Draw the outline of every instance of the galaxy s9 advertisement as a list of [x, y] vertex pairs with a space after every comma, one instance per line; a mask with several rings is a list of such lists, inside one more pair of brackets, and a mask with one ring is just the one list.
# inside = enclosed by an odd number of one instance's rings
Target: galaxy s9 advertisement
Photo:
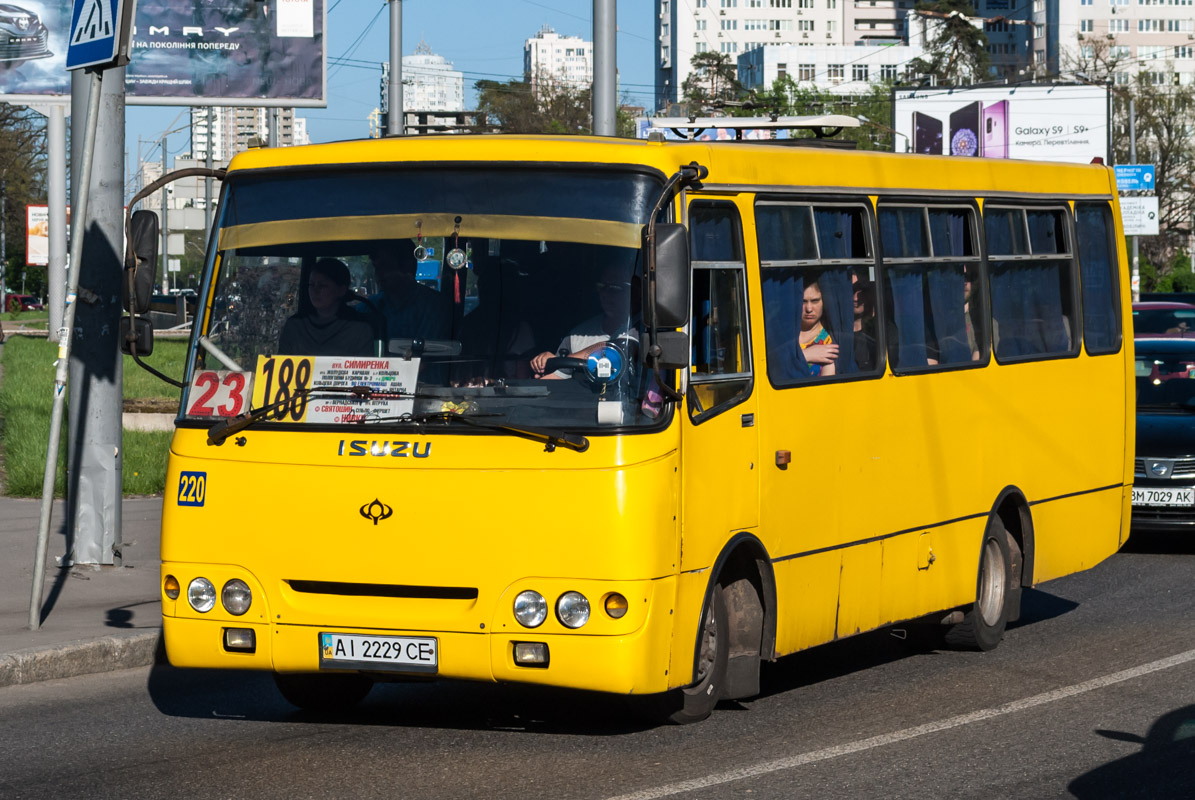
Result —
[[1038, 160], [1089, 163], [1096, 157], [1107, 158], [1108, 142], [1108, 95], [1105, 88], [1087, 85], [1021, 85], [978, 89], [926, 88], [914, 90], [894, 89], [894, 128], [898, 132], [896, 149], [920, 154], [989, 158]]

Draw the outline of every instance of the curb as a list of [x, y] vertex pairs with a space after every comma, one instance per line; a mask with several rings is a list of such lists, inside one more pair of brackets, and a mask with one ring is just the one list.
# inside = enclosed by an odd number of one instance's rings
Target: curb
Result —
[[154, 665], [159, 645], [160, 630], [153, 630], [129, 635], [114, 635], [93, 639], [74, 641], [48, 647], [22, 650], [0, 656], [0, 687], [73, 677], [88, 674]]

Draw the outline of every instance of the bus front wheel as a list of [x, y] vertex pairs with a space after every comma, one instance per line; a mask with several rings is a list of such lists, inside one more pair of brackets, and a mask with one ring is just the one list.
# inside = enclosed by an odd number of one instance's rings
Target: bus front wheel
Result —
[[667, 718], [675, 724], [687, 724], [703, 720], [711, 714], [723, 694], [727, 668], [729, 648], [729, 629], [727, 609], [721, 585], [715, 583], [699, 635], [699, 646], [694, 676], [694, 683], [677, 691], [676, 700], [679, 706]]
[[997, 517], [990, 521], [985, 532], [980, 561], [976, 600], [964, 613], [963, 620], [949, 628], [945, 635], [946, 644], [952, 648], [988, 651], [994, 649], [1001, 641], [1010, 616], [1012, 594], [1009, 590], [1013, 579], [1013, 568], [1009, 545], [1010, 539], [1001, 520]]
[[348, 710], [362, 701], [372, 688], [374, 682], [369, 676], [355, 674], [275, 673], [274, 677], [277, 687], [285, 699], [298, 708], [319, 713], [330, 713]]

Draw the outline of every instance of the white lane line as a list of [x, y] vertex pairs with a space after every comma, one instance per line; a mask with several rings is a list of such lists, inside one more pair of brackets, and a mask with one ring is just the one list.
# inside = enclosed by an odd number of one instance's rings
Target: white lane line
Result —
[[961, 726], [1010, 714], [1106, 687], [1152, 673], [1195, 661], [1195, 650], [1189, 650], [1173, 656], [1080, 683], [1039, 694], [1004, 704], [894, 732], [785, 758], [617, 796], [607, 800], [651, 800], [678, 795], [736, 781], [768, 774], [896, 743]]

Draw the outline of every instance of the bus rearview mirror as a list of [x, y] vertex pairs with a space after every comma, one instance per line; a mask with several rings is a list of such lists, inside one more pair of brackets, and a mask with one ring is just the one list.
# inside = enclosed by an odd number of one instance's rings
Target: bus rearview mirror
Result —
[[123, 354], [132, 355], [134, 344], [136, 349], [136, 355], [140, 357], [151, 355], [153, 350], [153, 324], [148, 318], [124, 316], [120, 318], [119, 332], [120, 336], [120, 347]]
[[141, 315], [149, 312], [153, 288], [158, 251], [159, 223], [156, 213], [148, 210], [138, 210], [132, 214], [129, 227], [125, 265], [126, 274], [122, 286], [122, 299], [125, 310], [134, 315]]
[[671, 223], [660, 223], [655, 225], [655, 259], [656, 287], [655, 322], [660, 329], [679, 328], [687, 324], [689, 316], [690, 270], [687, 230], [684, 225]]

